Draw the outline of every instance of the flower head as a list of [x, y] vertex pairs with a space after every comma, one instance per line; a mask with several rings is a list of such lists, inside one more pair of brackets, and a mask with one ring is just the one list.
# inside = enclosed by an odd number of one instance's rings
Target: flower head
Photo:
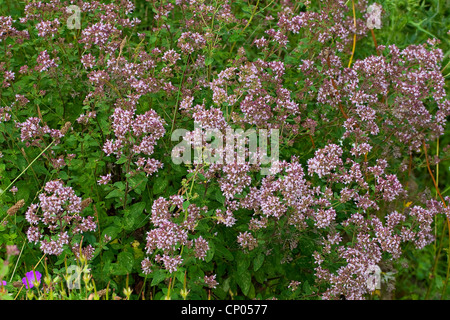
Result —
[[10, 191], [15, 195], [18, 191], [18, 188], [16, 186], [12, 186], [14, 187], [11, 187]]
[[216, 288], [216, 287], [219, 283], [215, 280], [216, 276], [215, 274], [214, 274], [210, 276], [206, 276], [205, 274], [204, 279], [205, 285], [212, 289]]
[[23, 283], [27, 289], [29, 289], [39, 284], [42, 277], [41, 273], [38, 271], [31, 270], [25, 274], [25, 276], [22, 280]]
[[97, 181], [98, 184], [102, 184], [105, 185], [109, 183], [111, 179], [111, 173], [108, 173], [108, 174], [104, 176], [100, 176], [101, 179]]

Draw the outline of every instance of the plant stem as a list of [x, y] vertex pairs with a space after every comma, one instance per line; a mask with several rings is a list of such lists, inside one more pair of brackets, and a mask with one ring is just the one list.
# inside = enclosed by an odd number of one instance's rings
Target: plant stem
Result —
[[178, 90], [176, 103], [172, 121], [171, 132], [171, 136], [172, 134], [174, 129], [176, 118], [176, 117], [178, 110], [179, 99], [180, 97], [181, 88], [183, 84], [184, 78], [187, 69], [188, 61], [189, 63], [190, 54], [189, 54], [186, 61], [182, 77]]
[[350, 68], [354, 55], [356, 44], [356, 25], [357, 27], [356, 20], [355, 4], [354, 0], [352, 0], [353, 19], [354, 22], [355, 32], [353, 36], [353, 45], [352, 52], [348, 66], [348, 68]]
[[[432, 172], [429, 161], [427, 153], [427, 150], [425, 141], [424, 139], [423, 144], [426, 161], [428, 171], [435, 187], [436, 191], [440, 198], [443, 204], [444, 208], [447, 208], [447, 205], [439, 190], [436, 180]], [[449, 225], [450, 227], [450, 222]], [[447, 220], [448, 222], [448, 219]]]
[[[257, 2], [255, 6], [251, 16], [247, 23], [241, 31], [240, 30], [239, 36], [241, 36], [246, 29], [250, 24], [254, 17], [259, 4], [259, 0], [257, 0]], [[236, 43], [236, 40], [232, 45], [230, 50], [229, 53], [231, 54], [233, 50]]]
[[373, 29], [369, 29], [371, 30], [372, 38], [374, 42], [375, 47], [377, 54], [378, 56], [379, 54], [378, 47], [376, 38], [374, 32], [374, 30]]
[[8, 185], [8, 186], [6, 189], [1, 191], [0, 196], [2, 196], [17, 180], [29, 169], [40, 156], [52, 146], [55, 140], [54, 140], [35, 158], [15, 179]]

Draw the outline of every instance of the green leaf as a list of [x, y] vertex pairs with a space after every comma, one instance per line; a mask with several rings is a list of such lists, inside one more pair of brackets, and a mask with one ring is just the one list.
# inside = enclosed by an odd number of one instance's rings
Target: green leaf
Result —
[[60, 171], [59, 173], [59, 177], [63, 180], [68, 180], [69, 178], [69, 177], [65, 171]]
[[210, 262], [214, 256], [215, 250], [215, 246], [211, 241], [209, 244], [209, 249], [206, 254], [205, 261], [206, 262]]
[[153, 185], [153, 193], [155, 194], [159, 194], [163, 192], [166, 188], [168, 185], [168, 179], [165, 177], [158, 177], [155, 181]]
[[249, 271], [244, 271], [246, 272], [238, 272], [235, 274], [235, 278], [236, 282], [239, 286], [245, 296], [247, 296], [249, 292], [251, 285], [251, 275]]
[[142, 213], [143, 213], [144, 210], [146, 206], [146, 203], [144, 202], [134, 203], [130, 208], [130, 215], [136, 216]]
[[130, 210], [125, 211], [124, 218], [124, 229], [128, 231], [133, 230], [134, 226], [139, 220], [139, 216], [141, 216], [144, 210], [146, 205], [145, 202], [141, 202], [134, 204], [128, 209]]
[[106, 199], [115, 198], [119, 198], [124, 196], [124, 192], [125, 191], [116, 189], [112, 191], [104, 198]]
[[218, 256], [224, 257], [226, 260], [233, 261], [234, 259], [234, 257], [232, 253], [226, 248], [222, 245], [220, 244], [216, 244], [216, 250], [215, 250]]
[[49, 175], [49, 171], [42, 165], [37, 162], [35, 162], [32, 166], [33, 170], [36, 174]]
[[0, 259], [0, 276], [2, 276], [3, 278], [3, 276], [8, 274], [9, 268], [9, 266], [7, 262], [6, 265], [2, 259]]
[[260, 269], [264, 262], [264, 255], [261, 253], [257, 255], [253, 261], [253, 267], [254, 271], [258, 271]]
[[131, 273], [134, 263], [134, 257], [132, 253], [127, 251], [123, 251], [118, 254], [117, 261], [117, 268], [113, 268], [113, 274], [116, 275], [125, 275]]
[[185, 210], [189, 207], [190, 203], [190, 201], [184, 201], [182, 207], [183, 205], [183, 210]]
[[215, 194], [215, 197], [218, 202], [222, 204], [224, 204], [226, 198], [225, 197], [220, 189], [218, 189]]
[[186, 177], [187, 178], [188, 178], [192, 177], [195, 173], [193, 172], [191, 172], [187, 174]]
[[155, 271], [153, 275], [153, 279], [151, 283], [151, 286], [154, 286], [158, 284], [164, 280], [166, 279], [166, 273], [165, 271], [160, 269], [160, 270]]
[[304, 285], [303, 283], [303, 291], [306, 295], [310, 295], [312, 292], [310, 285], [308, 281], [305, 281]]
[[205, 66], [209, 66], [210, 65], [214, 62], [214, 58], [213, 57], [209, 57], [205, 59]]
[[233, 42], [235, 42], [243, 40], [243, 36], [240, 33], [240, 31], [234, 31], [230, 36], [228, 40], [228, 41]]
[[113, 240], [114, 240], [121, 231], [122, 229], [119, 227], [115, 225], [113, 225], [105, 228], [102, 233], [102, 238], [103, 240], [106, 235], [112, 238], [110, 239]]
[[128, 161], [126, 160], [128, 160], [126, 156], [120, 156], [122, 157], [115, 162], [117, 164], [122, 164], [126, 162]]
[[247, 272], [250, 265], [250, 261], [246, 255], [240, 252], [239, 253], [237, 257], [237, 269], [238, 273]]
[[125, 190], [126, 185], [125, 184], [124, 182], [120, 181], [116, 182], [112, 185], [118, 188], [120, 190]]

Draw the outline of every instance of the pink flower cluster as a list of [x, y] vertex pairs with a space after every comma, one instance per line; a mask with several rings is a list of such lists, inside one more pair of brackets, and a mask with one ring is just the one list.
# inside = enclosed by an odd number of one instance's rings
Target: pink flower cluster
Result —
[[[431, 243], [434, 239], [432, 228], [434, 216], [438, 214], [444, 214], [448, 211], [443, 207], [442, 203], [435, 200], [428, 200], [425, 207], [416, 206], [406, 209], [404, 213], [393, 211], [382, 220], [375, 215], [371, 215], [367, 219], [358, 213], [354, 213], [346, 220], [342, 222], [342, 226], [353, 229], [354, 239], [350, 245], [344, 243], [342, 236], [337, 233], [323, 240], [322, 252], [315, 252], [314, 257], [316, 264], [315, 272], [319, 283], [328, 283], [328, 288], [323, 295], [323, 299], [338, 299], [342, 294], [348, 299], [363, 299], [366, 295], [371, 293], [371, 288], [368, 284], [368, 273], [371, 268], [385, 264], [383, 255], [389, 254], [391, 262], [399, 258], [402, 253], [401, 244], [410, 242], [414, 244], [416, 248], [420, 249]], [[347, 263], [334, 272], [329, 271], [326, 261], [336, 256]]]
[[202, 212], [206, 211], [206, 208], [200, 208], [193, 204], [191, 204], [185, 208], [183, 207], [184, 199], [180, 196], [171, 196], [169, 200], [161, 197], [155, 200], [152, 206], [151, 219], [152, 224], [155, 228], [147, 232], [145, 249], [147, 255], [153, 255], [153, 262], [148, 256], [143, 260], [141, 265], [143, 272], [147, 274], [153, 271], [156, 266], [154, 262], [162, 264], [163, 268], [172, 273], [176, 271], [183, 262], [183, 258], [181, 254], [184, 251], [191, 250], [194, 257], [201, 260], [204, 260], [209, 249], [209, 244], [201, 235], [191, 240], [189, 234], [194, 233], [197, 222], [202, 216]]
[[42, 21], [36, 24], [36, 28], [38, 31], [38, 36], [42, 37], [46, 38], [45, 37], [49, 36], [50, 38], [57, 34], [60, 23], [58, 19], [54, 19], [53, 21]]
[[59, 65], [56, 64], [55, 60], [50, 58], [50, 56], [47, 51], [48, 50], [44, 50], [38, 55], [37, 60], [37, 65], [35, 66], [35, 70], [41, 72], [43, 72], [48, 70], [51, 68], [55, 68]]
[[112, 117], [112, 128], [116, 139], [107, 139], [102, 150], [108, 155], [114, 154], [118, 157], [130, 153], [138, 158], [135, 162], [138, 171], [143, 171], [147, 175], [151, 175], [164, 165], [158, 160], [147, 158], [153, 154], [156, 143], [165, 134], [164, 121], [154, 110], [150, 110], [142, 114], [135, 114], [136, 110], [133, 105], [127, 110], [118, 105], [114, 110]]
[[110, 39], [113, 40], [121, 35], [121, 32], [113, 25], [110, 23], [99, 22], [83, 30], [82, 35], [80, 42], [84, 44], [87, 49], [91, 48], [93, 46], [97, 46], [101, 49], [111, 52], [115, 51], [118, 47], [118, 43], [114, 41], [110, 41]]
[[84, 217], [81, 215], [82, 209], [82, 202], [81, 198], [77, 196], [71, 187], [65, 187], [60, 180], [48, 181], [44, 187], [44, 192], [39, 195], [39, 203], [30, 205], [25, 215], [26, 219], [31, 226], [28, 228], [27, 235], [28, 241], [40, 245], [42, 252], [51, 255], [59, 255], [63, 252], [64, 246], [69, 244], [73, 236], [89, 231], [95, 231], [96, 225], [92, 216]]
[[16, 38], [16, 42], [18, 43], [22, 43], [25, 39], [29, 39], [29, 35], [28, 30], [18, 31], [13, 25], [14, 21], [11, 16], [0, 16], [0, 42], [4, 41], [8, 38]]
[[[303, 72], [307, 70], [305, 84], [311, 84], [320, 79], [324, 82], [318, 89], [316, 97], [310, 95], [308, 99], [312, 98], [325, 106], [330, 105], [335, 110], [344, 109], [346, 113], [346, 118], [344, 124], [345, 132], [342, 138], [349, 138], [363, 142], [368, 142], [370, 136], [377, 136], [382, 139], [386, 139], [386, 145], [382, 147], [388, 152], [392, 152], [394, 145], [400, 143], [415, 151], [419, 150], [424, 139], [436, 137], [442, 134], [446, 123], [446, 118], [450, 113], [449, 101], [445, 97], [445, 82], [440, 71], [440, 63], [443, 57], [442, 51], [427, 44], [421, 45], [411, 45], [402, 50], [393, 45], [386, 48], [382, 46], [377, 47], [386, 54], [378, 56], [370, 56], [362, 60], [355, 61], [351, 69], [344, 69], [340, 57], [323, 51], [321, 65], [329, 66], [329, 70], [325, 70], [326, 78], [323, 80], [323, 70], [319, 70], [317, 65], [311, 65], [308, 61], [304, 61], [300, 67]], [[385, 104], [388, 95], [393, 95], [394, 99], [393, 103]], [[430, 103], [438, 106], [434, 109], [430, 109], [425, 106]]]
[[11, 111], [11, 107], [0, 107], [0, 123], [3, 122], [9, 121], [11, 118], [11, 114], [9, 112]]
[[21, 123], [16, 123], [16, 127], [20, 128], [21, 132], [20, 138], [22, 142], [26, 142], [27, 146], [32, 145], [39, 145], [39, 142], [44, 140], [46, 135], [48, 135], [55, 140], [55, 144], [59, 144], [60, 140], [64, 135], [60, 130], [56, 129], [52, 129], [47, 125], [40, 125], [41, 119], [37, 117], [29, 117], [25, 122]]

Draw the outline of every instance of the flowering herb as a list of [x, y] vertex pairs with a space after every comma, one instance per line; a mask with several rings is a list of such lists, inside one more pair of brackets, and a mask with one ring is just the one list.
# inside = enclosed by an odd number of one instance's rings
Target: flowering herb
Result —
[[[450, 263], [442, 258], [450, 214], [445, 186], [450, 149], [448, 145], [448, 34], [440, 5], [421, 6], [417, 0], [408, 1], [406, 12], [401, 1], [214, 1], [178, 0], [56, 1], [10, 2], [0, 9], [0, 67], [0, 238], [7, 242], [6, 256], [21, 254], [16, 270], [42, 262], [50, 272], [64, 263], [89, 263], [89, 274], [84, 274], [85, 294], [95, 279], [95, 296], [112, 289], [128, 298], [165, 299], [339, 299], [408, 298], [412, 282], [420, 285], [427, 298], [445, 297], [450, 274]], [[52, 278], [30, 270], [21, 281], [29, 289], [44, 280], [42, 295], [55, 293]], [[419, 267], [432, 265], [425, 278]], [[379, 274], [383, 290], [377, 290]]]
[[26, 273], [24, 278], [22, 278], [22, 282], [25, 286], [28, 289], [32, 288], [35, 286], [39, 285], [39, 284], [41, 281], [42, 276], [40, 272], [38, 271], [32, 270]]

